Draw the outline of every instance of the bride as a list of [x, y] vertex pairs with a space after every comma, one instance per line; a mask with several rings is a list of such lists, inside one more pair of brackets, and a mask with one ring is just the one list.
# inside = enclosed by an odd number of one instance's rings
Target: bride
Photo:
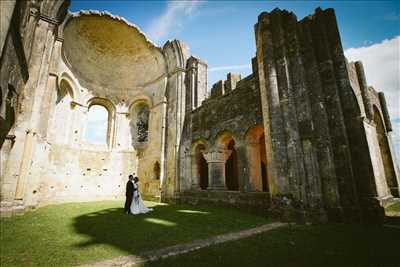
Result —
[[134, 186], [133, 197], [132, 202], [130, 208], [131, 213], [135, 215], [136, 214], [146, 213], [151, 211], [154, 209], [145, 207], [145, 206], [141, 197], [139, 193], [138, 184], [139, 179], [140, 178], [136, 177], [134, 179]]

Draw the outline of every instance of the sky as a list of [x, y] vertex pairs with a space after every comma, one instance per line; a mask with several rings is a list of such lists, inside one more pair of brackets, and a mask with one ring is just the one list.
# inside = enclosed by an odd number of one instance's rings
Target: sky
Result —
[[334, 8], [337, 19], [343, 47], [349, 61], [362, 60], [364, 65], [368, 85], [372, 86], [385, 94], [394, 130], [392, 138], [397, 152], [397, 161], [400, 163], [400, 1], [167, 1], [148, 1], [72, 0], [70, 11], [75, 12], [81, 10], [94, 10], [107, 11], [115, 15], [123, 17], [140, 28], [153, 42], [160, 46], [170, 39], [177, 39], [183, 41], [189, 46], [191, 54], [205, 60], [208, 64], [208, 89], [218, 80], [225, 79], [228, 72], [240, 73], [244, 77], [251, 73], [251, 58], [255, 56], [255, 46], [254, 25], [257, 21], [258, 15], [263, 11], [270, 11], [276, 8], [285, 9], [296, 14], [299, 20], [308, 15], [313, 13], [317, 7], [326, 8]]
[[90, 107], [88, 114], [88, 121], [86, 126], [85, 135], [85, 140], [90, 143], [94, 144], [103, 145], [107, 145], [108, 117], [108, 112], [106, 108], [100, 105], [94, 105]]

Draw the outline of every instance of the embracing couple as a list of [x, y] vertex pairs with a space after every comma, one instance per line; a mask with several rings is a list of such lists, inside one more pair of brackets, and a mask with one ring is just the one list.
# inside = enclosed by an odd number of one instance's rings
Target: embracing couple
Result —
[[138, 177], [133, 177], [133, 175], [129, 175], [129, 181], [127, 182], [126, 189], [126, 199], [125, 203], [124, 212], [128, 214], [134, 214], [132, 215], [146, 213], [153, 210], [153, 209], [145, 207], [142, 199], [139, 193], [138, 185], [139, 179]]

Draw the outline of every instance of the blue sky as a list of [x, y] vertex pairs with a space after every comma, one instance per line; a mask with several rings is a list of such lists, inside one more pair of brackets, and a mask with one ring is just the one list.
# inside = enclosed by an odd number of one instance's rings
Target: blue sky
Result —
[[[263, 11], [270, 11], [277, 7], [294, 12], [299, 19], [312, 13], [318, 7], [327, 8], [331, 7], [335, 9], [338, 21], [344, 48], [358, 47], [379, 42], [399, 35], [400, 29], [400, 2], [370, 1], [324, 1], [223, 1], [193, 2], [187, 1], [175, 1], [170, 3], [163, 1], [99, 1], [89, 0], [85, 1], [73, 0], [69, 10], [74, 11], [85, 9], [107, 10], [115, 15], [123, 16], [129, 21], [137, 25], [156, 43], [161, 46], [169, 39], [180, 39], [190, 46], [191, 53], [207, 61], [210, 69], [225, 66], [236, 66], [235, 71], [246, 74], [250, 73], [249, 65], [255, 53], [254, 25], [257, 21], [257, 16]], [[213, 82], [225, 77], [226, 70], [214, 71], [209, 72], [209, 88]], [[161, 34], [154, 34], [155, 28], [163, 28]]]
[[169, 39], [178, 39], [185, 42], [189, 47], [192, 54], [199, 57], [208, 63], [208, 87], [220, 79], [224, 79], [228, 72], [241, 73], [243, 77], [251, 73], [251, 59], [255, 54], [255, 48], [254, 25], [257, 21], [257, 16], [263, 11], [270, 11], [277, 7], [294, 12], [299, 19], [313, 13], [316, 7], [329, 8], [334, 8], [337, 18], [343, 46], [347, 57], [351, 60], [363, 60], [368, 84], [385, 93], [394, 129], [393, 139], [398, 155], [398, 161], [400, 162], [400, 53], [400, 1], [174, 1], [170, 2], [160, 1], [146, 1], [72, 0], [70, 11], [87, 10], [91, 9], [110, 12], [115, 15], [121, 16], [138, 26], [152, 41], [161, 46]]

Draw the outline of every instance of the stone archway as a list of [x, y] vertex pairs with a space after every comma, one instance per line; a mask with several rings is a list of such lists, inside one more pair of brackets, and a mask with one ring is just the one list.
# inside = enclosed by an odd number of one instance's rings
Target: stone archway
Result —
[[229, 132], [225, 132], [220, 135], [217, 142], [218, 147], [222, 149], [230, 152], [225, 163], [225, 186], [227, 190], [234, 191], [239, 191], [238, 163], [238, 157], [235, 140]]
[[231, 151], [233, 151], [232, 152], [227, 161], [225, 165], [225, 175], [226, 173], [225, 181], [227, 190], [235, 191], [239, 190], [238, 166], [238, 159], [237, 152], [235, 146], [235, 140], [231, 139], [228, 144], [227, 149]]
[[193, 189], [199, 189], [204, 190], [208, 188], [209, 186], [208, 168], [208, 164], [203, 154], [203, 153], [206, 149], [206, 144], [202, 142], [198, 142], [194, 147], [193, 149], [192, 160], [192, 185]]
[[268, 190], [267, 168], [267, 164], [265, 143], [265, 139], [264, 130], [262, 125], [258, 125], [251, 128], [247, 131], [245, 138], [246, 144], [246, 150], [247, 166], [249, 174], [249, 182], [251, 191], [260, 191], [267, 192]]

